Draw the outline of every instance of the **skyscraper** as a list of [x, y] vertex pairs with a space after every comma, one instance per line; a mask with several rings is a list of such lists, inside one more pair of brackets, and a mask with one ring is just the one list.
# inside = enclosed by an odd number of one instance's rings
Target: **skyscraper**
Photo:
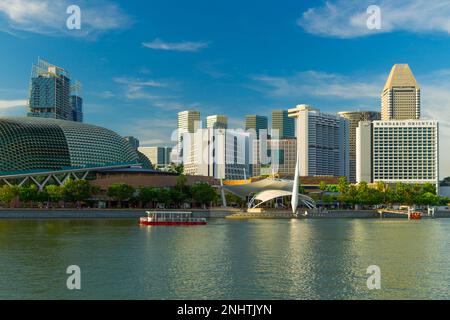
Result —
[[400, 65], [396, 64], [392, 69], [381, 96], [382, 104], [382, 121], [360, 122], [356, 132], [356, 181], [377, 182], [382, 181], [390, 184], [401, 183], [434, 183], [438, 191], [439, 167], [439, 126], [436, 120], [420, 120], [420, 89], [408, 65]]
[[137, 150], [139, 147], [140, 142], [139, 141], [138, 139], [132, 136], [125, 136], [124, 138], [133, 148], [133, 149]]
[[139, 146], [138, 151], [145, 155], [150, 161], [156, 169], [163, 169], [169, 165], [170, 163], [170, 153], [172, 149], [169, 147], [140, 147]]
[[294, 119], [289, 117], [288, 115], [288, 111], [286, 110], [273, 110], [272, 113], [272, 133], [274, 129], [275, 130], [278, 130], [279, 138], [281, 139], [285, 139], [294, 138], [295, 136], [295, 121]]
[[71, 92], [70, 99], [72, 111], [72, 120], [78, 122], [83, 122], [83, 100], [81, 96], [81, 84], [79, 81], [75, 81], [75, 82], [71, 87]]
[[330, 114], [322, 113], [308, 105], [298, 105], [297, 107], [288, 110], [290, 117], [296, 118], [297, 124], [297, 150], [299, 158], [300, 176], [344, 176], [348, 177], [349, 169], [349, 127], [348, 120], [339, 116]]
[[[178, 113], [178, 127], [177, 125], [178, 133], [178, 157], [181, 162], [184, 156], [183, 154], [183, 135], [186, 133], [195, 133], [196, 130], [200, 128], [200, 112], [193, 110], [187, 110]], [[190, 156], [189, 154], [185, 156]]]
[[206, 126], [207, 128], [220, 129], [227, 129], [228, 125], [228, 117], [225, 115], [211, 115], [206, 118]]
[[[277, 174], [281, 178], [291, 178], [294, 176], [295, 170], [297, 151], [297, 144], [296, 139], [269, 139], [265, 145], [261, 144], [259, 140], [253, 140], [253, 150], [252, 154], [253, 158], [252, 163], [252, 172], [253, 176]], [[262, 159], [266, 158], [267, 163], [262, 163]], [[261, 153], [267, 153], [268, 157], [261, 155]]]
[[401, 120], [420, 119], [420, 110], [421, 106], [420, 99], [420, 88], [416, 81], [408, 64], [395, 64], [392, 68], [383, 90], [382, 93], [382, 102], [381, 119], [385, 121], [388, 120]]
[[393, 184], [398, 182], [409, 183], [431, 183], [438, 187], [439, 171], [438, 159], [439, 147], [439, 140], [438, 135], [439, 129], [437, 121], [431, 120], [391, 120], [386, 121], [360, 122], [357, 132], [357, 181], [376, 182], [381, 181]]
[[356, 181], [356, 129], [360, 121], [369, 121], [380, 120], [381, 116], [380, 112], [370, 111], [345, 111], [343, 112], [338, 112], [338, 115], [345, 118], [349, 120], [349, 179], [352, 183]]
[[191, 141], [195, 140], [195, 144], [191, 145], [191, 156], [185, 158], [184, 165], [184, 173], [188, 175], [200, 175], [213, 177], [217, 179], [226, 179], [237, 180], [247, 178], [251, 176], [249, 165], [250, 160], [248, 151], [250, 134], [242, 131], [207, 128], [203, 129], [199, 129], [196, 133], [185, 133], [190, 136]]
[[[50, 118], [82, 122], [82, 98], [78, 92], [72, 93], [71, 81], [69, 72], [60, 67], [53, 65], [42, 59], [38, 59], [38, 62], [32, 66], [32, 71], [30, 83], [29, 110], [28, 116]], [[79, 82], [77, 85], [73, 88], [78, 88]]]
[[267, 132], [268, 126], [268, 119], [266, 116], [254, 115], [247, 115], [245, 119], [245, 130], [255, 130], [256, 135], [259, 140], [260, 133], [260, 130], [266, 130]]

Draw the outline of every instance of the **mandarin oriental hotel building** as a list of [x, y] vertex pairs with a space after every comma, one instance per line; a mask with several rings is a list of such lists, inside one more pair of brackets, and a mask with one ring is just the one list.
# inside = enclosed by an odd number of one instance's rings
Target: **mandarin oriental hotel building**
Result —
[[431, 183], [437, 186], [439, 177], [438, 148], [438, 122], [431, 120], [392, 120], [386, 121], [360, 122], [356, 132], [357, 164], [357, 181], [395, 183], [399, 182], [408, 183]]

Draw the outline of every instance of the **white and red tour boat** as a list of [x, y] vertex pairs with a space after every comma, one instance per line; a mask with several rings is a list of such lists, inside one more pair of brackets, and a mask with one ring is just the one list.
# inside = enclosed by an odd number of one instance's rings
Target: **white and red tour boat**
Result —
[[168, 211], [146, 211], [147, 215], [146, 217], [140, 217], [140, 225], [159, 226], [174, 226], [183, 225], [187, 226], [194, 225], [206, 225], [207, 223], [205, 218], [192, 218], [192, 212]]

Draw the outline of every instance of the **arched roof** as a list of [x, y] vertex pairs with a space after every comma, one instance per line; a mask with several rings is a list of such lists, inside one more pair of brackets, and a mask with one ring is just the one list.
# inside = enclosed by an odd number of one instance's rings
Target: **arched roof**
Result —
[[[292, 196], [292, 192], [294, 184], [292, 180], [277, 179], [272, 178], [268, 178], [251, 183], [239, 185], [224, 185], [222, 188], [242, 198], [253, 195], [255, 200], [259, 200], [262, 201], [258, 205], [268, 201], [279, 197], [288, 196]], [[306, 195], [299, 194], [299, 200], [306, 204], [308, 206], [314, 206], [314, 200]]]
[[[257, 200], [262, 201], [255, 206], [256, 207], [266, 202], [279, 197], [288, 196], [292, 196], [292, 191], [278, 190], [265, 190], [258, 193], [254, 196], [254, 200]], [[302, 194], [298, 194], [299, 200], [305, 204], [309, 207], [314, 207], [314, 200], [311, 198], [307, 196]]]
[[255, 194], [262, 191], [267, 190], [277, 190], [292, 191], [293, 185], [293, 180], [275, 179], [268, 178], [251, 183], [238, 185], [224, 185], [223, 188], [228, 191], [234, 194], [243, 198], [252, 194]]
[[97, 126], [77, 122], [35, 117], [1, 117], [0, 122], [0, 172], [7, 173], [34, 170], [59, 170], [69, 167], [79, 167], [100, 166], [118, 164], [135, 164], [140, 163], [138, 154], [125, 139], [113, 131]]

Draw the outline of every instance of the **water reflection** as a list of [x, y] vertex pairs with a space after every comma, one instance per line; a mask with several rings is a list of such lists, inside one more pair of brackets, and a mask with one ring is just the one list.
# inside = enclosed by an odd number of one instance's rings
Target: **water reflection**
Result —
[[[448, 298], [450, 254], [445, 246], [450, 237], [450, 219], [417, 221], [397, 220], [275, 220], [231, 221], [212, 218], [207, 226], [185, 227], [140, 227], [136, 220], [0, 220], [0, 260], [3, 268], [0, 274], [0, 299], [12, 298], [151, 299], [365, 299], [369, 298], [386, 299], [398, 298], [403, 299]], [[65, 286], [67, 265], [78, 264], [82, 271], [82, 291], [68, 291]], [[366, 268], [374, 264], [380, 266], [382, 274], [382, 290], [368, 290], [366, 286]]]

